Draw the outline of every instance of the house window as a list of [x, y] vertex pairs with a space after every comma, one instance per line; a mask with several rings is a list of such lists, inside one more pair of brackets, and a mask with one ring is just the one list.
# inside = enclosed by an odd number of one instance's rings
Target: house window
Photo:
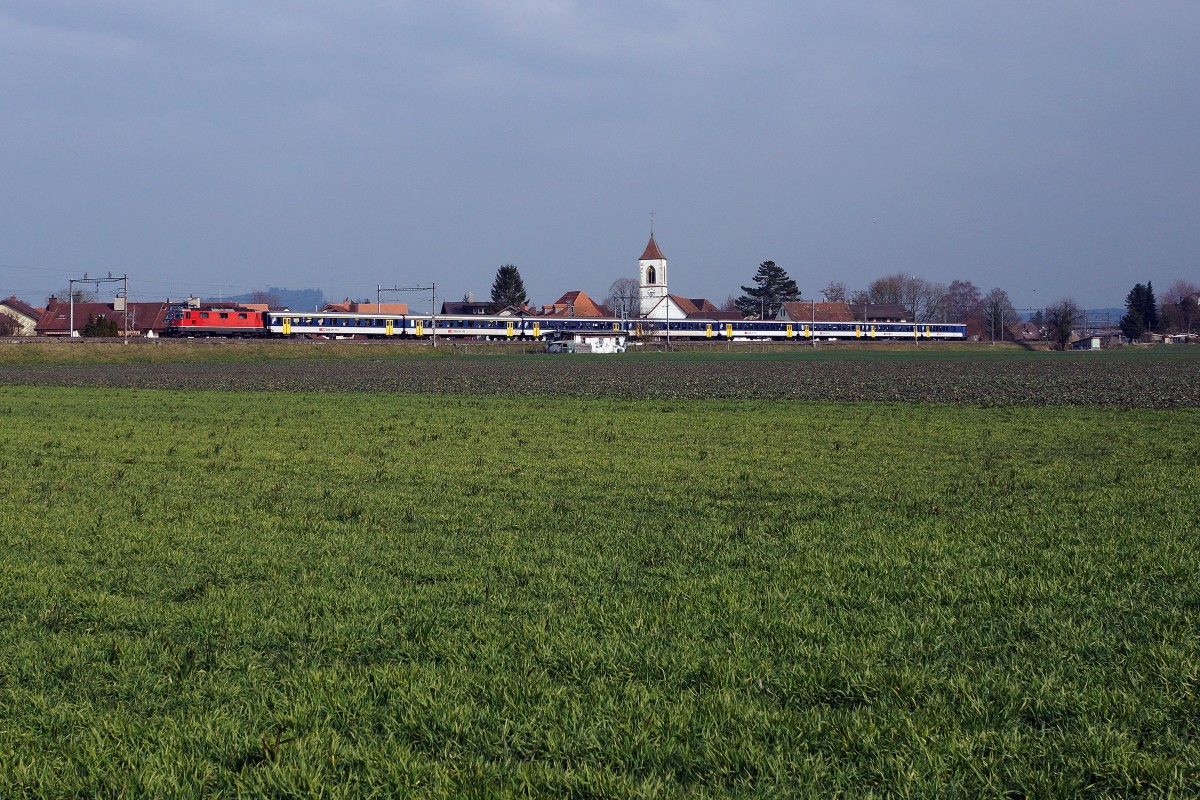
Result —
[[656, 272], [653, 266], [649, 266], [647, 270], [647, 283], [651, 285], [656, 284]]

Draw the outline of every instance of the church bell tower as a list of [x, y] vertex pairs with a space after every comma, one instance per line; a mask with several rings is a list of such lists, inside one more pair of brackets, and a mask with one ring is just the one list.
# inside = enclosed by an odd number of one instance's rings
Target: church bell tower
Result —
[[640, 316], [646, 317], [657, 310], [659, 314], [663, 312], [662, 304], [668, 293], [667, 272], [667, 261], [656, 242], [652, 231], [650, 239], [639, 261]]

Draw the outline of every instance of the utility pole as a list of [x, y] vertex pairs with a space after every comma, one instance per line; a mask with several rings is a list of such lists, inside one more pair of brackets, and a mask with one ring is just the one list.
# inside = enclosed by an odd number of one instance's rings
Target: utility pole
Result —
[[384, 292], [393, 292], [398, 293], [431, 291], [431, 315], [432, 337], [433, 346], [437, 347], [436, 326], [436, 283], [432, 283], [430, 286], [390, 287], [380, 287], [377, 283], [377, 313], [380, 313], [380, 294]]
[[[74, 315], [75, 294], [74, 285], [78, 283], [84, 283], [93, 284], [98, 292], [101, 283], [120, 283], [124, 286], [118, 296], [121, 300], [122, 328], [123, 343], [128, 345], [130, 313], [129, 307], [128, 274], [115, 278], [110, 272], [107, 278], [90, 278], [85, 272], [82, 279], [69, 279], [70, 308], [69, 315], [69, 338], [73, 338], [75, 334]], [[115, 307], [119, 305], [114, 301], [114, 311], [119, 310]]]

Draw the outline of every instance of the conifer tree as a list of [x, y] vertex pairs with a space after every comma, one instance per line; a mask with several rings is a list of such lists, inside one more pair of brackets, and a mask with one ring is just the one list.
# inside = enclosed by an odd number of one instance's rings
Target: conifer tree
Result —
[[529, 302], [522, 279], [516, 266], [509, 264], [499, 267], [491, 291], [491, 312], [495, 313], [509, 306], [524, 306]]
[[98, 318], [93, 315], [89, 315], [88, 321], [80, 331], [80, 335], [84, 337], [114, 337], [120, 335], [120, 331], [116, 322], [103, 316]]
[[787, 272], [772, 261], [766, 261], [761, 263], [759, 268], [753, 279], [756, 287], [742, 286], [744, 294], [735, 301], [737, 308], [746, 316], [760, 316], [766, 319], [775, 317], [784, 302], [794, 302], [800, 299], [801, 293], [795, 281], [788, 276]]
[[1146, 284], [1136, 284], [1127, 296], [1125, 304], [1127, 311], [1119, 323], [1122, 333], [1131, 340], [1138, 340], [1144, 333], [1157, 330], [1159, 326], [1157, 304], [1150, 282]]

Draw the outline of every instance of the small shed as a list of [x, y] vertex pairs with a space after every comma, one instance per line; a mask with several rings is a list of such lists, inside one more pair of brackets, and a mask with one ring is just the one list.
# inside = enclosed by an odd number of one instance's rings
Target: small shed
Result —
[[579, 332], [563, 331], [555, 331], [547, 343], [546, 352], [551, 353], [585, 353], [608, 354], [626, 352], [626, 333], [619, 331], [583, 331]]

